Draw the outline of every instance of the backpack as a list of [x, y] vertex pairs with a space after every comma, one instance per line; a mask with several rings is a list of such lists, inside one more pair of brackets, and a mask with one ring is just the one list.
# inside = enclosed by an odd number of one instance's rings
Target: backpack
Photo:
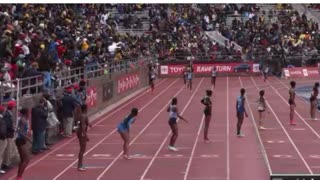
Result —
[[7, 133], [7, 125], [4, 119], [2, 118], [4, 117], [0, 117], [0, 139], [4, 139], [2, 140], [6, 139]]

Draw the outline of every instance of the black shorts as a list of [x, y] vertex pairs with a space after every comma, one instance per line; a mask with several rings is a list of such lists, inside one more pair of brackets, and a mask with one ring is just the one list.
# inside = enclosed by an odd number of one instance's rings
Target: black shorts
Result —
[[244, 112], [237, 112], [237, 118], [240, 119], [244, 119]]
[[168, 123], [169, 123], [170, 126], [173, 125], [177, 124], [177, 118], [171, 117], [173, 118], [170, 118]]
[[288, 101], [289, 105], [293, 105], [294, 104], [294, 100], [293, 99], [289, 99]]
[[266, 110], [258, 110], [258, 112], [264, 112]]
[[212, 114], [210, 110], [206, 109], [204, 111], [204, 115], [207, 116], [211, 116]]
[[309, 98], [310, 102], [311, 102], [317, 99], [313, 96], [312, 96]]
[[22, 146], [26, 144], [26, 140], [21, 138], [17, 138], [15, 141], [15, 143], [17, 147]]

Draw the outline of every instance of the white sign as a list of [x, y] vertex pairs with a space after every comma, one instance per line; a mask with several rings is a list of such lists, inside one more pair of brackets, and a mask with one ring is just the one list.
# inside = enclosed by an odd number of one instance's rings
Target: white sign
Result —
[[161, 65], [160, 68], [160, 74], [164, 75], [163, 74], [165, 75], [168, 74], [168, 66], [166, 65]]

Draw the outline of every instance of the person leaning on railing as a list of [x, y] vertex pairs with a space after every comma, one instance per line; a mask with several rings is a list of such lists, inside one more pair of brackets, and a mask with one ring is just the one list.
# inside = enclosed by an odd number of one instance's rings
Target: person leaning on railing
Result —
[[[35, 94], [37, 92], [36, 88], [38, 87], [33, 87], [36, 85], [37, 81], [37, 76], [41, 76], [43, 75], [42, 73], [38, 71], [39, 66], [37, 62], [33, 62], [31, 65], [31, 67], [27, 69], [22, 73], [22, 77], [25, 78], [27, 78], [23, 81], [22, 82], [22, 87], [29, 86], [30, 88], [30, 94]], [[28, 90], [29, 89], [23, 89], [22, 91], [22, 95], [26, 94]], [[31, 78], [32, 76], [34, 78]], [[26, 77], [31, 77], [29, 78]]]

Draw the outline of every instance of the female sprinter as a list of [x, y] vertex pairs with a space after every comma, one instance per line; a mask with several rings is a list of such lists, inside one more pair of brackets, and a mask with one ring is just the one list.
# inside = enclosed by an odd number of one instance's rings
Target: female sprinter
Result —
[[22, 178], [22, 174], [23, 176], [24, 171], [28, 164], [30, 159], [28, 146], [27, 144], [27, 140], [30, 144], [31, 142], [31, 141], [27, 136], [28, 131], [29, 129], [28, 122], [29, 112], [27, 108], [24, 108], [20, 110], [20, 116], [18, 122], [17, 133], [18, 135], [15, 142], [17, 147], [20, 158], [20, 162], [18, 167], [17, 180], [23, 179]]
[[263, 90], [262, 89], [259, 93], [258, 105], [259, 121], [259, 129], [261, 130], [265, 130], [265, 128], [263, 126], [263, 122], [265, 118], [266, 104], [265, 98], [264, 97], [265, 91]]
[[291, 81], [290, 83], [291, 87], [289, 90], [289, 103], [290, 111], [289, 116], [290, 120], [289, 124], [292, 125], [296, 125], [296, 124], [293, 119], [294, 117], [294, 113], [296, 105], [295, 100], [295, 91], [296, 83], [295, 81]]
[[191, 66], [189, 69], [188, 67], [187, 76], [188, 81], [187, 79], [188, 82], [187, 85], [189, 86], [186, 86], [190, 88], [191, 91], [192, 89], [192, 82], [193, 74]]
[[269, 70], [269, 66], [267, 65], [266, 65], [263, 71], [263, 78], [265, 83], [268, 77]]
[[131, 113], [119, 124], [117, 128], [119, 133], [121, 136], [124, 142], [123, 147], [123, 158], [129, 160], [133, 159], [132, 158], [128, 153], [129, 148], [130, 132], [130, 128], [131, 124], [133, 124], [135, 120], [135, 118], [138, 114], [138, 110], [137, 108], [133, 108], [131, 111]]
[[312, 119], [315, 120], [316, 120], [316, 115], [317, 103], [318, 105], [317, 101], [317, 97], [319, 93], [318, 87], [319, 89], [319, 84], [320, 83], [316, 82], [313, 88], [313, 92], [311, 93], [310, 102], [311, 105], [310, 110], [310, 114]]
[[216, 67], [214, 67], [212, 68], [211, 77], [211, 82], [215, 89], [216, 80], [217, 72], [217, 71]]
[[183, 117], [181, 117], [178, 111], [177, 104], [177, 98], [173, 98], [171, 102], [171, 105], [168, 107], [167, 112], [169, 112], [169, 122], [168, 122], [170, 126], [172, 133], [171, 140], [170, 138], [170, 143], [168, 149], [172, 151], [178, 151], [174, 146], [178, 136], [178, 131], [177, 118], [179, 118], [187, 122]]
[[212, 96], [212, 92], [211, 90], [207, 90], [206, 93], [206, 95], [201, 101], [202, 104], [205, 105], [204, 113], [205, 117], [204, 135], [204, 139], [205, 143], [210, 143], [210, 141], [208, 137], [208, 132], [211, 119], [212, 107], [212, 102], [210, 98]]
[[185, 71], [184, 69], [183, 74], [184, 85], [187, 85], [187, 68], [189, 67], [185, 67]]
[[89, 123], [87, 113], [87, 105], [85, 104], [82, 105], [77, 107], [75, 111], [75, 117], [77, 124], [77, 136], [79, 141], [80, 149], [78, 157], [78, 171], [86, 171], [86, 170], [83, 166], [83, 157], [86, 150], [87, 141], [89, 141], [89, 139], [87, 135], [88, 126], [91, 127], [91, 126]]
[[244, 98], [245, 92], [246, 92], [244, 88], [241, 88], [240, 92], [240, 96], [237, 97], [236, 103], [237, 119], [238, 119], [237, 122], [237, 135], [238, 137], [242, 137], [245, 135], [241, 133], [241, 129], [243, 122], [244, 118], [244, 114], [247, 118], [248, 116], [248, 115], [245, 108], [245, 96]]
[[156, 75], [155, 69], [152, 65], [149, 70], [149, 83], [151, 87], [151, 90], [153, 93], [154, 89], [154, 82]]

